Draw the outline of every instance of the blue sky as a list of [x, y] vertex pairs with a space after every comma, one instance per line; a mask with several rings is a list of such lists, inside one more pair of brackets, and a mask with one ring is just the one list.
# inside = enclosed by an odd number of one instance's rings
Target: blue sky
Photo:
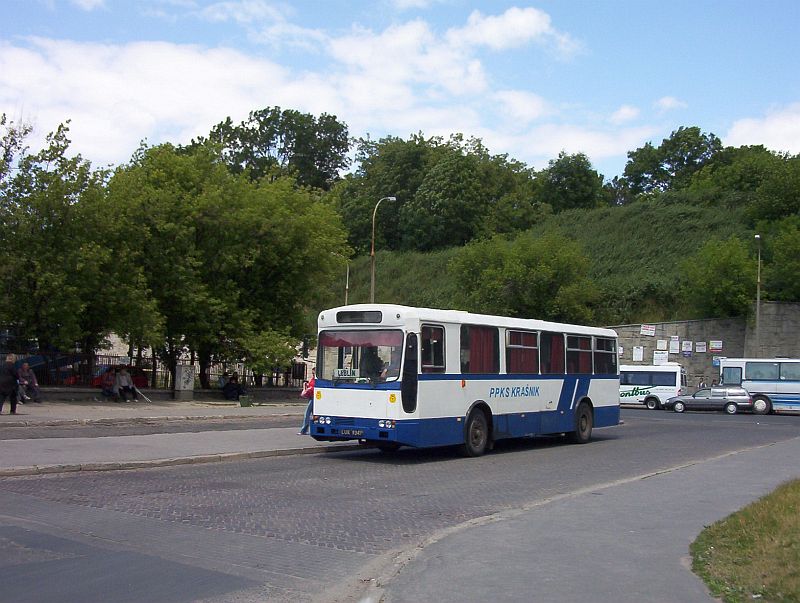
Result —
[[557, 0], [525, 1], [400, 0], [275, 2], [271, 0], [1, 0], [0, 5], [0, 112], [34, 124], [33, 149], [60, 123], [70, 118], [73, 149], [98, 166], [127, 162], [141, 141], [186, 143], [228, 116], [239, 122], [252, 110], [275, 105], [317, 114], [327, 111], [347, 123], [353, 136], [447, 135], [457, 132], [481, 138], [492, 153], [506, 153], [539, 169], [561, 152], [586, 152], [596, 169], [609, 178], [623, 173], [627, 153], [649, 141], [657, 144], [679, 126], [697, 126], [720, 137], [726, 145], [761, 144], [777, 151], [800, 153], [800, 35], [800, 4], [797, 0], [745, 1]]

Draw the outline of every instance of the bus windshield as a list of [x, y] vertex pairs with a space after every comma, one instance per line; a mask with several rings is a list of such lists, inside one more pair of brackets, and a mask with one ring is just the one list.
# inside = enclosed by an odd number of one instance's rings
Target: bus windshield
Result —
[[380, 329], [382, 330], [330, 330], [322, 331], [319, 336], [318, 351], [317, 377], [337, 383], [342, 381], [373, 384], [385, 381], [395, 381], [399, 379], [403, 344], [403, 333], [399, 330]]

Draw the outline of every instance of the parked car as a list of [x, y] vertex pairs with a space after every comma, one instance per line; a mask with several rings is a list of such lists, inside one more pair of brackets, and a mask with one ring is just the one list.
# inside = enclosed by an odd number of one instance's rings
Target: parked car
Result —
[[741, 410], [753, 410], [753, 399], [744, 388], [728, 386], [704, 388], [697, 390], [694, 394], [672, 397], [664, 403], [664, 409], [671, 409], [679, 413], [689, 410], [723, 410], [728, 414], [734, 414]]

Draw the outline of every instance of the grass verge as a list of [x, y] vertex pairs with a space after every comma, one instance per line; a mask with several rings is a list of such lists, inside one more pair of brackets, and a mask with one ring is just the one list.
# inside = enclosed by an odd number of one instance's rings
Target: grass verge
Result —
[[727, 603], [750, 601], [779, 602], [800, 602], [800, 479], [782, 485], [772, 493], [705, 529], [690, 547], [693, 560], [692, 568], [705, 582], [713, 594]]

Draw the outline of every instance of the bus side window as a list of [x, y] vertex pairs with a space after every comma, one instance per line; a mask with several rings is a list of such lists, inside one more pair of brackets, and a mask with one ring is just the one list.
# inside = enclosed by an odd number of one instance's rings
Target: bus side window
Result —
[[726, 385], [741, 385], [742, 377], [742, 369], [739, 367], [724, 367], [722, 373], [722, 383]]
[[565, 370], [565, 352], [564, 337], [563, 333], [545, 332], [540, 333], [540, 350], [541, 374], [564, 374]]
[[445, 332], [443, 327], [426, 325], [422, 327], [421, 332], [422, 373], [445, 373], [445, 357], [444, 344]]
[[461, 325], [461, 373], [494, 374], [499, 373], [499, 330], [495, 327], [491, 327], [468, 325]]

